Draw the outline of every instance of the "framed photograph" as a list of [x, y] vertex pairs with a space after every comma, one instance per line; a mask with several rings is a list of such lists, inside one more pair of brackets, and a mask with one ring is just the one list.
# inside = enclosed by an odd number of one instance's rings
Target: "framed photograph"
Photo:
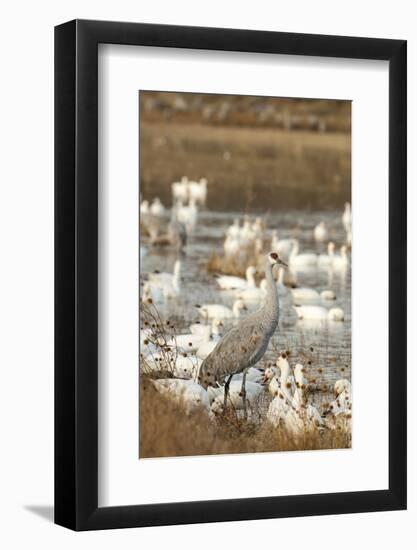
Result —
[[406, 508], [406, 41], [396, 40], [75, 20], [55, 28], [55, 522], [75, 530], [83, 530], [393, 510]]

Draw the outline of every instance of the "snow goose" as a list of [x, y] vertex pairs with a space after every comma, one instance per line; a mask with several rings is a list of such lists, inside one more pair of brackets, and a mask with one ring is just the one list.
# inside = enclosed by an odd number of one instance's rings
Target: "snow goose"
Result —
[[236, 256], [240, 253], [241, 249], [240, 239], [239, 236], [237, 236], [227, 235], [225, 239], [223, 247], [224, 247], [224, 250], [226, 257], [232, 257]]
[[240, 318], [241, 312], [248, 309], [242, 300], [239, 299], [234, 302], [232, 309], [222, 304], [204, 304], [201, 306], [196, 306], [198, 309], [201, 316], [206, 319], [227, 319]]
[[351, 432], [352, 404], [352, 398], [351, 383], [346, 379], [341, 379], [336, 382], [334, 386], [334, 392], [335, 398], [323, 413], [326, 419], [326, 426], [331, 429], [342, 429], [349, 435]]
[[196, 351], [199, 346], [204, 342], [208, 342], [210, 338], [211, 334], [211, 329], [210, 325], [202, 325], [203, 331], [198, 334], [189, 333], [185, 334], [179, 334], [174, 337], [168, 341], [168, 346], [172, 347], [176, 347], [179, 352], [192, 352]]
[[207, 196], [207, 178], [201, 178], [199, 182], [190, 182], [188, 189], [190, 199], [194, 200], [196, 204], [205, 205]]
[[235, 217], [233, 224], [229, 226], [226, 232], [226, 237], [237, 238], [239, 237], [240, 232], [240, 228], [239, 219]]
[[320, 294], [314, 289], [309, 288], [305, 287], [299, 287], [297, 288], [292, 288], [290, 289], [295, 305], [306, 304], [317, 304], [320, 300]]
[[148, 285], [153, 289], [157, 288], [162, 290], [165, 299], [170, 298], [176, 298], [180, 293], [180, 281], [181, 263], [178, 259], [174, 265], [174, 269], [173, 274], [167, 273], [148, 273]]
[[155, 197], [150, 207], [150, 213], [155, 216], [163, 216], [165, 212], [165, 208], [160, 199], [157, 197], [156, 199]]
[[180, 278], [181, 266], [181, 260], [176, 260], [174, 264], [173, 273], [164, 272], [160, 272], [156, 271], [148, 274], [148, 281], [153, 284], [157, 286], [161, 286], [166, 283], [173, 284], [174, 280]]
[[349, 202], [345, 202], [345, 208], [342, 217], [342, 222], [346, 232], [348, 233], [351, 229], [352, 223], [352, 217], [351, 206]]
[[325, 268], [332, 267], [333, 263], [335, 246], [333, 242], [329, 242], [328, 245], [327, 250], [328, 250], [327, 254], [320, 254], [317, 259], [318, 267], [323, 268]]
[[293, 239], [293, 247], [289, 257], [289, 265], [292, 270], [301, 270], [306, 269], [313, 268], [317, 267], [317, 255], [313, 253], [305, 253], [299, 254], [299, 243], [297, 239]]
[[209, 410], [209, 401], [207, 393], [201, 386], [192, 380], [169, 379], [150, 380], [156, 390], [160, 393], [171, 397], [181, 404], [184, 408], [187, 414], [189, 414], [197, 409], [202, 409]]
[[140, 205], [140, 214], [149, 214], [149, 201], [145, 200], [143, 200]]
[[290, 254], [293, 247], [293, 239], [279, 239], [277, 230], [272, 230], [271, 249], [276, 250], [278, 254], [284, 258], [284, 259], [288, 259]]
[[332, 268], [335, 270], [339, 270], [341, 271], [346, 269], [349, 264], [349, 260], [347, 252], [347, 247], [348, 246], [344, 245], [340, 248], [340, 255], [334, 255], [332, 263]]
[[263, 381], [262, 379], [263, 384], [267, 384], [269, 393], [274, 397], [277, 396], [280, 389], [279, 373], [278, 369], [274, 366], [270, 366], [265, 369], [264, 374]]
[[258, 302], [264, 300], [267, 294], [267, 282], [265, 278], [261, 282], [259, 287], [249, 287], [241, 290], [236, 294], [237, 298], [241, 299], [245, 302], [254, 302], [252, 301]]
[[198, 216], [198, 209], [197, 204], [195, 200], [191, 198], [189, 201], [188, 205], [185, 205], [181, 202], [178, 203], [176, 207], [176, 214], [177, 220], [185, 225], [188, 231], [193, 230], [197, 222]]
[[209, 339], [201, 342], [196, 350], [196, 354], [199, 358], [204, 359], [211, 353], [217, 344], [221, 337], [221, 332], [220, 327], [223, 327], [223, 323], [217, 319], [213, 319], [211, 334]]
[[279, 267], [278, 273], [277, 288], [279, 297], [284, 297], [289, 295], [290, 293], [289, 289], [285, 286], [284, 281], [284, 277], [285, 273], [283, 267]]
[[236, 289], [254, 288], [256, 285], [255, 279], [256, 269], [254, 266], [249, 266], [246, 270], [246, 279], [241, 277], [233, 276], [221, 276], [216, 278], [216, 281], [220, 288], [225, 290]]
[[325, 290], [323, 290], [320, 294], [321, 299], [325, 301], [332, 301], [336, 299], [336, 295], [334, 291], [327, 289]]
[[[229, 385], [227, 393], [227, 404], [230, 403], [235, 410], [241, 410], [245, 408], [241, 385], [241, 380], [232, 380]], [[224, 412], [225, 392], [225, 386], [215, 387], [210, 387], [209, 385], [207, 391], [212, 411], [218, 414]], [[246, 399], [252, 406], [263, 390], [262, 384], [246, 380], [245, 388], [246, 390]]]
[[175, 378], [184, 379], [192, 379], [195, 381], [198, 375], [198, 371], [202, 362], [202, 360], [194, 355], [188, 354], [184, 352], [179, 354], [176, 358], [175, 365], [173, 370], [173, 374]]
[[156, 286], [152, 286], [148, 281], [144, 285], [141, 299], [143, 303], [148, 303], [152, 302], [155, 304], [161, 304], [165, 302], [165, 297], [164, 292], [162, 288]]
[[318, 242], [322, 242], [326, 240], [328, 232], [327, 233], [327, 228], [324, 222], [321, 222], [315, 227], [314, 232], [314, 239]]
[[300, 320], [325, 321], [344, 321], [344, 311], [340, 308], [332, 308], [328, 311], [325, 307], [313, 305], [305, 305], [303, 306], [294, 306], [297, 315]]
[[188, 199], [188, 178], [184, 175], [181, 180], [182, 181], [172, 183], [172, 194], [175, 202], [176, 201], [181, 201], [186, 202]]

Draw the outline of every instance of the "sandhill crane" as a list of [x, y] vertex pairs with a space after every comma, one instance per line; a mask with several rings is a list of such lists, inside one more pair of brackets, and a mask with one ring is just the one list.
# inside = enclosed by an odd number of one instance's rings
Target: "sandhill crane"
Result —
[[243, 373], [241, 391], [243, 400], [245, 419], [247, 416], [245, 390], [246, 373], [250, 367], [255, 365], [263, 356], [268, 346], [271, 337], [278, 326], [279, 314], [279, 302], [278, 293], [272, 270], [274, 265], [286, 265], [275, 252], [270, 252], [266, 258], [265, 272], [267, 283], [267, 298], [263, 307], [246, 317], [224, 335], [213, 350], [202, 363], [199, 374], [199, 383], [205, 388], [216, 385], [219, 380], [228, 376], [225, 386], [224, 397], [224, 403], [226, 407], [228, 389], [233, 375], [239, 373]]

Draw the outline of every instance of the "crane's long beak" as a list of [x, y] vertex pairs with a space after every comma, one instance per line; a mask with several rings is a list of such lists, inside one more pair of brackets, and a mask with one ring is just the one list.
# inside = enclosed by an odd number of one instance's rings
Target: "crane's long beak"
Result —
[[279, 259], [279, 265], [283, 265], [284, 267], [288, 267], [288, 264], [286, 263], [281, 259]]

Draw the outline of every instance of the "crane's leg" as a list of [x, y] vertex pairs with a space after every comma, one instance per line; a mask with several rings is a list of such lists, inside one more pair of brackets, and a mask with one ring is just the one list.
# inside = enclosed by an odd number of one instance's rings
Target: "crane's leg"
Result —
[[240, 393], [241, 398], [242, 396], [243, 403], [244, 419], [247, 420], [247, 409], [246, 390], [246, 386], [245, 388], [247, 370], [246, 369], [243, 371], [242, 384], [241, 390]]
[[231, 374], [227, 379], [226, 384], [225, 382], [224, 397], [224, 414], [225, 414], [227, 402], [227, 396], [229, 392], [229, 388], [231, 380], [233, 376], [233, 374]]

